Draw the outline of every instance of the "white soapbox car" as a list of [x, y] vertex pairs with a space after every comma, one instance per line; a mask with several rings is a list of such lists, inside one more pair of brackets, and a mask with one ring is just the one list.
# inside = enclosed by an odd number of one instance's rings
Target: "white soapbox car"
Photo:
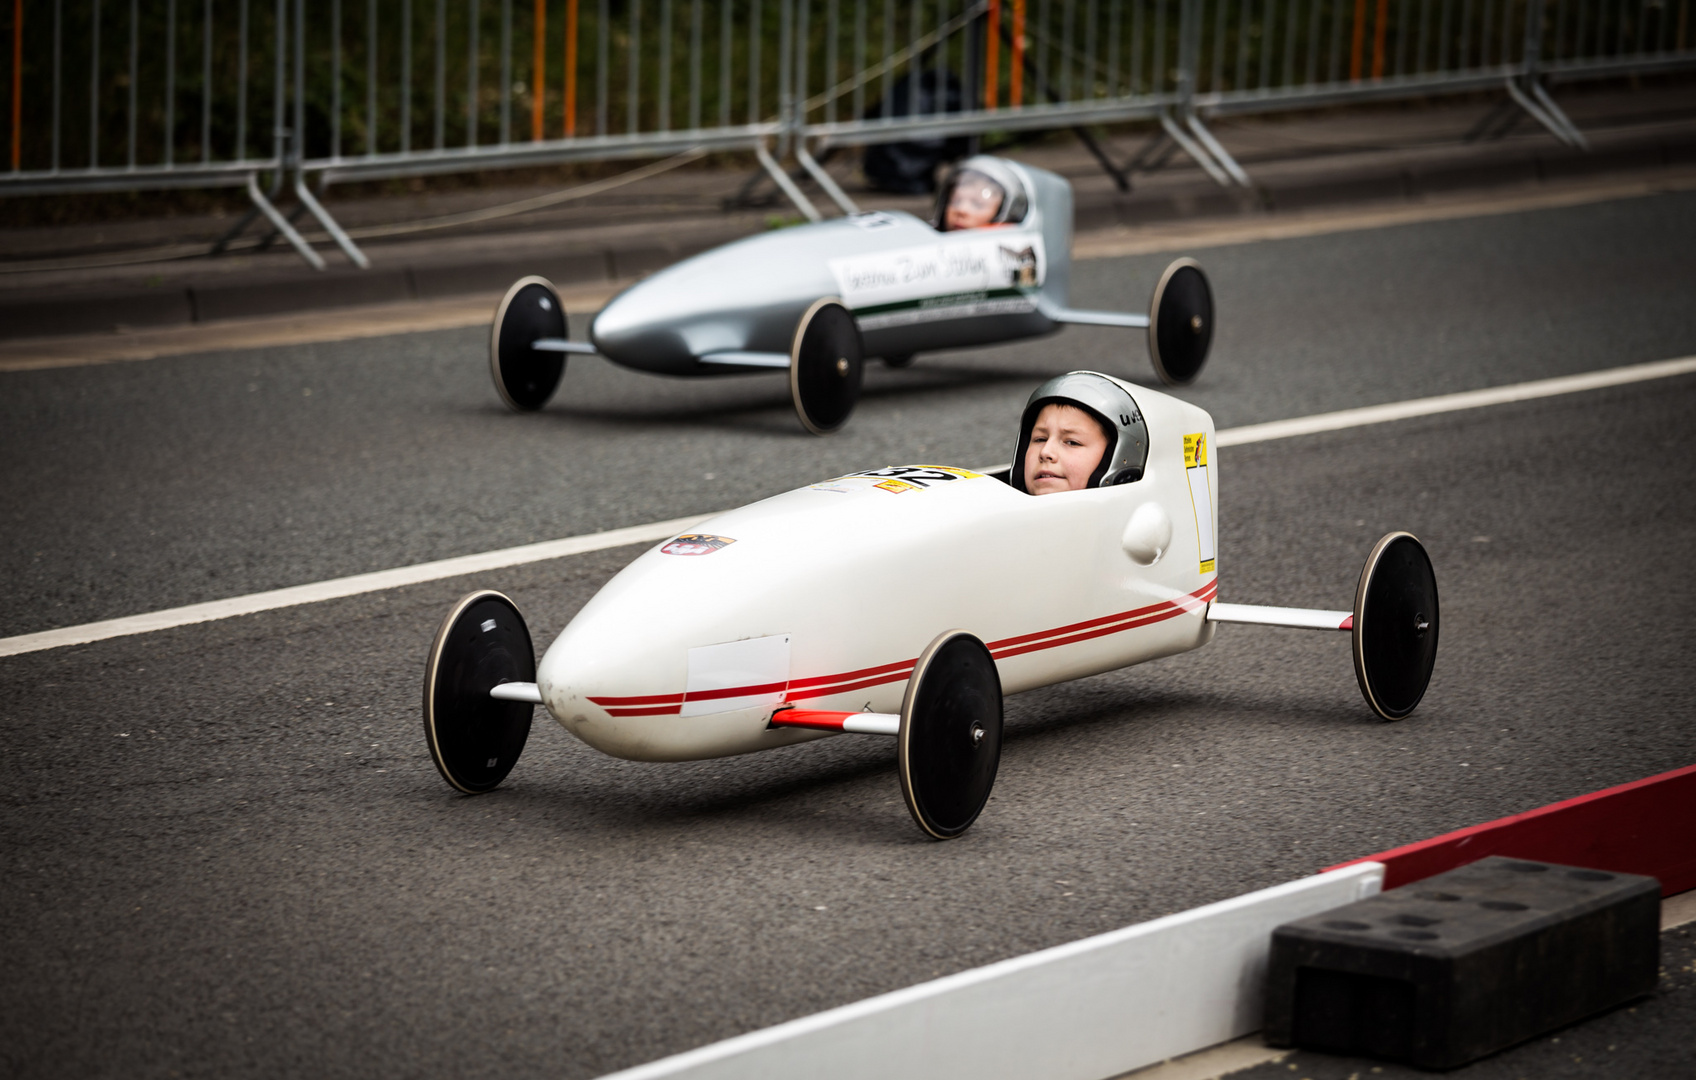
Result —
[[971, 347], [1050, 334], [1066, 323], [1144, 329], [1155, 372], [1167, 386], [1189, 384], [1202, 369], [1214, 334], [1213, 300], [1207, 278], [1193, 260], [1177, 259], [1160, 276], [1147, 314], [1075, 310], [1068, 303], [1073, 214], [1071, 185], [1057, 174], [999, 158], [977, 157], [965, 161], [955, 176], [992, 174], [1006, 191], [996, 224], [941, 232], [950, 187], [945, 184], [934, 224], [904, 212], [870, 212], [745, 238], [679, 262], [625, 289], [593, 317], [586, 341], [571, 340], [558, 291], [545, 278], [529, 276], [513, 284], [496, 310], [490, 337], [490, 369], [499, 395], [514, 411], [540, 410], [558, 389], [570, 354], [601, 355], [623, 367], [684, 378], [787, 369], [793, 406], [804, 428], [818, 435], [834, 432], [848, 420], [859, 397], [864, 357], [882, 357], [890, 366], [905, 367], [918, 352]]
[[530, 633], [515, 603], [497, 591], [476, 591], [459, 600], [444, 620], [427, 656], [423, 724], [435, 763], [448, 783], [466, 794], [490, 791], [509, 774], [526, 743], [537, 703], [579, 739], [608, 754], [644, 761], [706, 760], [845, 733], [896, 737], [901, 790], [913, 818], [930, 837], [953, 838], [971, 826], [989, 797], [1001, 753], [1003, 696], [1190, 650], [1211, 641], [1216, 622], [1233, 622], [1351, 632], [1355, 672], [1368, 707], [1387, 721], [1404, 717], [1420, 702], [1430, 678], [1438, 641], [1438, 597], [1431, 563], [1417, 538], [1399, 531], [1380, 538], [1364, 564], [1351, 610], [1320, 611], [1220, 603], [1215, 568], [1219, 470], [1210, 415], [1168, 395], [1122, 383], [1142, 412], [1148, 440], [1145, 470], [1133, 483], [1032, 497], [995, 475], [939, 465], [878, 468], [840, 476], [720, 514], [638, 556], [581, 609], [536, 664]]

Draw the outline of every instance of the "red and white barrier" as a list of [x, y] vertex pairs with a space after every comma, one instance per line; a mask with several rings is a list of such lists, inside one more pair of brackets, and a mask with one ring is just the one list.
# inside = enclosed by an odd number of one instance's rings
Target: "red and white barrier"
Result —
[[1695, 765], [1446, 834], [1340, 865], [1332, 870], [1369, 861], [1387, 866], [1386, 890], [1437, 874], [1493, 854], [1657, 877], [1665, 897], [1696, 888], [1696, 769]]

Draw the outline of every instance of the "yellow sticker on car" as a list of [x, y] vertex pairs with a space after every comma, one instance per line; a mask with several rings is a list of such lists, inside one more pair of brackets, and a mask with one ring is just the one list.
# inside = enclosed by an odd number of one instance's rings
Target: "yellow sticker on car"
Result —
[[1207, 445], [1205, 433], [1183, 435], [1185, 469], [1207, 466]]
[[1208, 440], [1205, 432], [1183, 435], [1184, 462], [1197, 532], [1200, 574], [1214, 573], [1216, 569], [1216, 542], [1208, 461]]

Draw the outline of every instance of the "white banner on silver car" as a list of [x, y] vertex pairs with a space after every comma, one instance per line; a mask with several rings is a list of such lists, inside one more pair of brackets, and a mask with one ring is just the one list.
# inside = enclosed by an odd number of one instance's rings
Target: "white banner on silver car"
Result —
[[832, 259], [829, 263], [845, 305], [852, 310], [909, 304], [929, 298], [1041, 286], [1045, 276], [1047, 260], [1040, 233], [997, 229], [958, 233], [931, 243], [881, 252]]

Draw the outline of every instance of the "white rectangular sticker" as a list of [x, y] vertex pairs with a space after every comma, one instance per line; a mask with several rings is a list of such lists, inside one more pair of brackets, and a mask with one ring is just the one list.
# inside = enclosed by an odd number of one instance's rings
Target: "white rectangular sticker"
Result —
[[1208, 461], [1209, 450], [1205, 433], [1183, 435], [1185, 466], [1197, 530], [1200, 573], [1213, 573], [1216, 568], [1216, 538], [1212, 513]]
[[776, 704], [784, 700], [789, 672], [790, 635], [783, 634], [693, 648], [688, 651], [688, 676], [681, 716], [696, 716]]
[[845, 305], [852, 310], [873, 309], [888, 310], [939, 297], [977, 295], [981, 299], [1013, 294], [1015, 290], [1039, 287], [1045, 278], [1046, 260], [1041, 234], [994, 230], [946, 234], [933, 243], [875, 253], [831, 259], [829, 263]]

